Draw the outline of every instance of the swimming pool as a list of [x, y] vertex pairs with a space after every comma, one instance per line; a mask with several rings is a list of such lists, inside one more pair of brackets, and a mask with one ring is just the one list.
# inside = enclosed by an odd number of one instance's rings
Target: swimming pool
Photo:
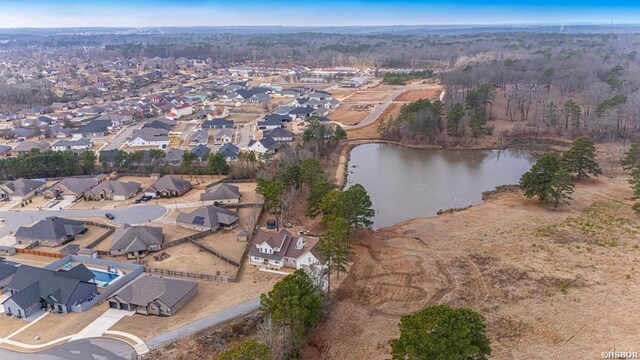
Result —
[[90, 271], [94, 274], [95, 280], [98, 281], [105, 283], [109, 283], [113, 281], [114, 279], [118, 278], [119, 275], [105, 272], [97, 270], [91, 269]]

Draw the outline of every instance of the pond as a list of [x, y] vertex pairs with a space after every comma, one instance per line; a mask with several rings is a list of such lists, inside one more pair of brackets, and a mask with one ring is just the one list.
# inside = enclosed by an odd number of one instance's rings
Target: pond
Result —
[[364, 186], [370, 196], [376, 213], [374, 219], [374, 228], [386, 227], [413, 218], [435, 216], [439, 210], [464, 207], [482, 203], [482, 192], [491, 190], [500, 185], [518, 184], [521, 175], [531, 168], [533, 160], [528, 152], [519, 150], [425, 150], [385, 144], [364, 144], [353, 148], [350, 155], [346, 188], [358, 183]]

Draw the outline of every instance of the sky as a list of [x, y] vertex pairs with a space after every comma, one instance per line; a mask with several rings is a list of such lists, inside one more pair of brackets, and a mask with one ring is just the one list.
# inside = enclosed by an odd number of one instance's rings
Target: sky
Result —
[[403, 25], [448, 25], [452, 24], [479, 25], [497, 24], [590, 23], [640, 24], [640, 0], [422, 0], [398, 0], [392, 1], [370, 0], [324, 0], [318, 1], [286, 0], [141, 0], [0, 0], [0, 28], [31, 27], [41, 28], [52, 27], [125, 27], [270, 25], [305, 26]]

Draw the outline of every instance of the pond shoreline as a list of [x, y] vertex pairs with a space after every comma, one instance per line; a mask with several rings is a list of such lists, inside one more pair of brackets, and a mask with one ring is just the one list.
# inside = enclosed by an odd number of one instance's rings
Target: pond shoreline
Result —
[[[358, 182], [367, 188], [377, 209], [376, 222], [380, 228], [390, 226], [392, 221], [417, 217], [435, 217], [448, 213], [461, 211], [485, 203], [484, 194], [494, 192], [505, 185], [512, 186], [517, 185], [519, 177], [528, 170], [534, 161], [529, 150], [519, 146], [509, 147], [446, 148], [441, 146], [406, 146], [402, 143], [387, 141], [351, 141], [343, 144], [336, 174], [336, 182], [339, 188], [343, 188], [349, 184]], [[376, 179], [378, 174], [385, 176], [391, 173], [407, 175], [401, 177], [393, 176], [384, 179]], [[378, 166], [387, 169], [387, 172], [380, 172]], [[393, 191], [384, 190], [386, 186], [392, 186]], [[352, 165], [359, 165], [357, 169], [351, 169]], [[428, 151], [423, 154], [420, 150], [438, 150]], [[374, 145], [363, 148], [359, 145]], [[353, 152], [358, 146], [359, 152]]]

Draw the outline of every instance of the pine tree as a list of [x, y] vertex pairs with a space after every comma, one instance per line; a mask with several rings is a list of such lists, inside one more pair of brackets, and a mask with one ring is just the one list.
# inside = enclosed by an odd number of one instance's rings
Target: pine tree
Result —
[[602, 174], [602, 171], [595, 159], [595, 154], [596, 150], [594, 142], [590, 139], [586, 137], [579, 137], [574, 140], [570, 149], [563, 153], [562, 158], [562, 166], [571, 173], [576, 173], [578, 179], [587, 178], [589, 177], [589, 173], [595, 176]]
[[465, 113], [463, 105], [460, 103], [455, 103], [447, 115], [447, 121], [446, 126], [448, 135], [453, 136], [457, 136], [458, 132], [458, 128], [461, 120], [464, 117]]

